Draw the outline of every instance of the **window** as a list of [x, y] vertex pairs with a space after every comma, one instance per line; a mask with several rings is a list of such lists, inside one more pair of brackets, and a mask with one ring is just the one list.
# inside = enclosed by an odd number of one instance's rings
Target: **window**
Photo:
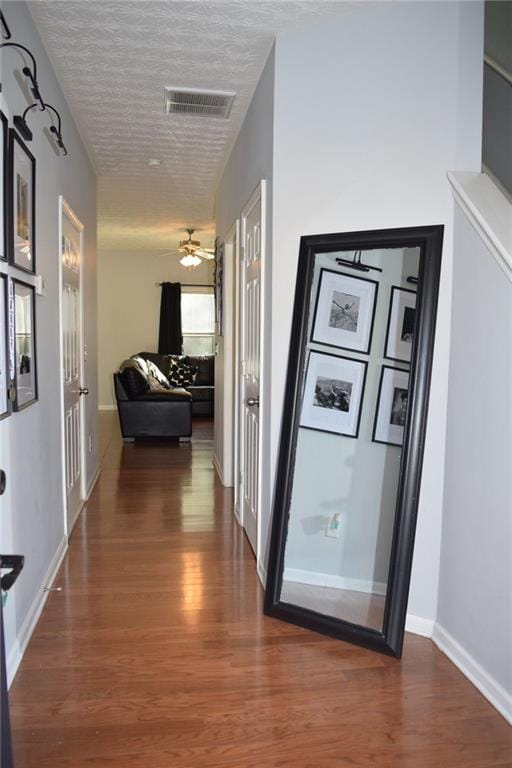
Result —
[[183, 292], [181, 299], [182, 331], [183, 335], [183, 353], [191, 356], [213, 354], [215, 341], [214, 310], [214, 297], [213, 292], [203, 293], [197, 293]]

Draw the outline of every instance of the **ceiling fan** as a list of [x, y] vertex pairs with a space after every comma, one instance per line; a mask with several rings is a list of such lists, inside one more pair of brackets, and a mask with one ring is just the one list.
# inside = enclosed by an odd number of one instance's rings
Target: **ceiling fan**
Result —
[[[207, 260], [212, 260], [216, 257], [214, 249], [208, 248], [202, 248], [200, 241], [191, 239], [195, 229], [190, 228], [186, 230], [189, 236], [187, 240], [180, 241], [177, 252], [185, 254], [180, 260], [180, 264], [190, 271], [194, 270], [198, 266], [202, 263], [202, 259]], [[167, 253], [174, 253], [172, 250]]]

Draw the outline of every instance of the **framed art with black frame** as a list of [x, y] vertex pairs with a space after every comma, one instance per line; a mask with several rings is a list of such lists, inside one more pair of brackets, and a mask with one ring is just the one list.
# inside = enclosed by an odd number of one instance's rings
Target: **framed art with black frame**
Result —
[[9, 346], [8, 331], [9, 327], [8, 318], [8, 291], [7, 293], [8, 278], [6, 274], [0, 273], [0, 419], [4, 418], [9, 415], [11, 410], [9, 398]]
[[38, 400], [37, 375], [36, 333], [35, 308], [35, 287], [17, 279], [13, 279], [14, 293], [14, 328], [15, 350], [15, 390], [14, 411], [20, 411]]
[[379, 387], [372, 441], [378, 443], [382, 443], [390, 445], [402, 446], [407, 413], [409, 382], [409, 372], [405, 370], [394, 368], [390, 366], [382, 366]]
[[[301, 237], [277, 467], [264, 608], [267, 615], [399, 658], [402, 653], [426, 432], [444, 227], [440, 224], [394, 229], [311, 235]], [[316, 276], [325, 266], [336, 266], [340, 254], [361, 251], [361, 263], [379, 271], [379, 286], [392, 286], [401, 274], [418, 273], [418, 286], [410, 371], [381, 367], [382, 353], [370, 355], [364, 395], [378, 401], [383, 422], [377, 425], [376, 435], [392, 445], [376, 445], [371, 438], [373, 414], [362, 406], [360, 436], [351, 440], [316, 434], [315, 430], [302, 428], [313, 412], [328, 412], [328, 418], [338, 418], [336, 411], [346, 415], [358, 398], [354, 375], [342, 366], [367, 363], [325, 355], [329, 365], [324, 369], [308, 363], [308, 355], [321, 356], [309, 348], [310, 339], [319, 340], [318, 328], [331, 329], [332, 297], [348, 312], [357, 307], [356, 324], [362, 315], [373, 315], [377, 286], [364, 296], [358, 276], [346, 283], [347, 276], [333, 271], [338, 282], [316, 290]], [[380, 339], [385, 340], [388, 308], [379, 307], [375, 316]], [[358, 341], [359, 355], [369, 349], [371, 333], [367, 319], [365, 335]], [[336, 542], [330, 537], [333, 519], [337, 527]], [[344, 294], [339, 303], [334, 291]], [[328, 404], [313, 404], [324, 397]], [[321, 321], [319, 307], [325, 302]]]
[[14, 129], [9, 130], [9, 177], [8, 181], [9, 225], [8, 229], [9, 249], [9, 260], [12, 265], [31, 274], [35, 274], [35, 248], [36, 162], [34, 157]]
[[6, 214], [8, 165], [8, 120], [5, 114], [0, 110], [1, 147], [0, 158], [0, 240], [0, 261], [7, 261], [8, 247], [8, 223]]
[[416, 292], [396, 286], [392, 286], [391, 290], [384, 356], [387, 359], [399, 362], [410, 362], [414, 333], [416, 309]]
[[358, 436], [367, 365], [366, 361], [362, 361], [315, 351], [310, 351], [304, 390], [302, 413], [300, 427], [334, 433], [354, 438]]
[[378, 287], [377, 281], [353, 276], [333, 270], [321, 268], [311, 333], [311, 342], [347, 350], [368, 354], [370, 350]]

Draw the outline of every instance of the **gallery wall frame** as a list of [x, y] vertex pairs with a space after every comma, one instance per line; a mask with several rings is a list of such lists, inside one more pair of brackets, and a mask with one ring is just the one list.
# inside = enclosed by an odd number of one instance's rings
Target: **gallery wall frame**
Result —
[[36, 160], [17, 132], [11, 128], [9, 134], [8, 192], [7, 196], [8, 224], [8, 248], [9, 262], [19, 269], [30, 274], [35, 274], [36, 264]]
[[310, 342], [365, 354], [370, 352], [378, 293], [378, 282], [367, 278], [363, 278], [327, 268], [321, 268], [315, 304]]
[[309, 354], [303, 397], [303, 405], [300, 428], [323, 432], [328, 432], [354, 438], [358, 437], [367, 371], [367, 361], [311, 350]]
[[408, 407], [409, 371], [390, 366], [383, 365], [381, 370], [372, 438], [372, 442], [398, 446], [402, 446]]
[[389, 360], [398, 362], [409, 363], [411, 358], [416, 308], [416, 291], [392, 285], [391, 289], [385, 342], [384, 357]]
[[[310, 235], [301, 237], [284, 400], [281, 433], [276, 473], [275, 490], [264, 608], [266, 614], [321, 633], [399, 658], [402, 653], [426, 433], [431, 373], [432, 369], [444, 225], [428, 225], [377, 230]], [[412, 345], [411, 368], [407, 415], [400, 461], [399, 478], [382, 628], [376, 629], [340, 619], [281, 599], [285, 558], [302, 403], [302, 396], [308, 348], [309, 313], [316, 257], [323, 254], [389, 248], [419, 248], [420, 260], [414, 341]]]
[[8, 255], [8, 224], [6, 212], [7, 192], [8, 168], [9, 134], [8, 119], [4, 113], [0, 109], [0, 129], [1, 133], [0, 138], [1, 143], [0, 160], [0, 261], [7, 261]]
[[9, 324], [8, 301], [8, 277], [5, 273], [0, 273], [0, 419], [4, 419], [11, 414], [11, 404], [9, 398]]
[[30, 406], [38, 400], [37, 360], [35, 301], [35, 290], [34, 286], [16, 278], [12, 279], [14, 302], [14, 341], [15, 363], [14, 380], [15, 394], [13, 406], [14, 411], [20, 411]]

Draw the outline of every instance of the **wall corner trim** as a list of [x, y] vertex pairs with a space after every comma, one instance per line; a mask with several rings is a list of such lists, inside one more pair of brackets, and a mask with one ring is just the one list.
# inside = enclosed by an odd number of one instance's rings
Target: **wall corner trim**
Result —
[[267, 572], [265, 567], [262, 561], [260, 560], [257, 565], [257, 574], [261, 583], [263, 587], [263, 589], [266, 589]]
[[408, 613], [407, 612], [406, 620], [405, 631], [414, 634], [431, 639], [434, 631], [434, 627], [435, 621], [421, 617]]
[[215, 470], [218, 476], [221, 483], [224, 487], [226, 487], [226, 483], [224, 481], [223, 475], [221, 467], [221, 463], [217, 457], [214, 452], [212, 462]]
[[465, 214], [484, 242], [497, 262], [508, 278], [512, 283], [512, 204], [487, 174], [472, 172], [448, 172], [448, 179], [452, 187], [455, 200], [458, 205]]
[[11, 685], [42, 612], [50, 593], [44, 591], [44, 587], [51, 587], [55, 579], [68, 548], [67, 536], [63, 536], [60, 542], [32, 603], [28, 611], [7, 659], [7, 683], [9, 688]]
[[434, 629], [432, 640], [438, 647], [470, 681], [505, 719], [512, 725], [512, 695], [505, 690], [501, 684], [490, 675], [442, 626], [436, 623]]

